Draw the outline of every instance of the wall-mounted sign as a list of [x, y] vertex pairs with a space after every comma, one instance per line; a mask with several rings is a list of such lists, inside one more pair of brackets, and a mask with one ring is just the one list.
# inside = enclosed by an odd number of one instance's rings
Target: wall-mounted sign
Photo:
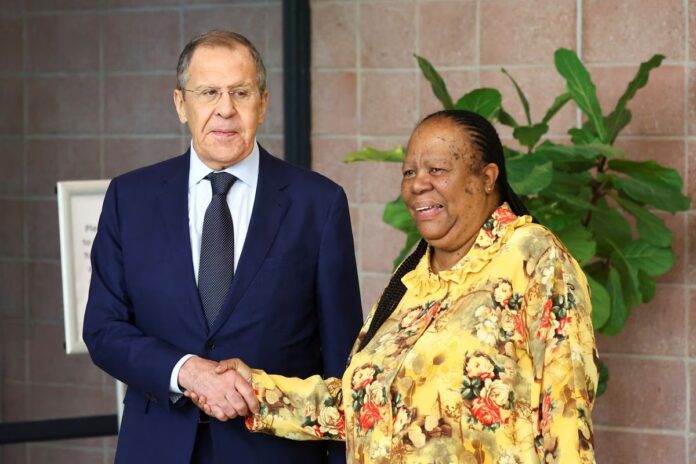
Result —
[[67, 354], [86, 353], [87, 349], [82, 339], [82, 330], [91, 275], [91, 264], [90, 257], [91, 247], [96, 234], [98, 222], [109, 180], [88, 180], [84, 181], [62, 181], [57, 183], [61, 264], [65, 334], [65, 348]]

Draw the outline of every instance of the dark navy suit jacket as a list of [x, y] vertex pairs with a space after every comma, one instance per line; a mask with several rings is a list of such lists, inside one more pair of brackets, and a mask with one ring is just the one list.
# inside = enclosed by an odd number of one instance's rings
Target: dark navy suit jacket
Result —
[[[248, 233], [227, 300], [213, 326], [208, 330], [199, 298], [192, 264], [188, 220], [188, 187], [189, 153], [115, 178], [108, 187], [92, 252], [92, 276], [83, 335], [94, 363], [128, 386], [116, 457], [117, 463], [190, 463], [200, 413], [187, 398], [171, 403], [168, 387], [173, 366], [188, 352], [214, 361], [238, 356], [251, 366], [287, 376], [307, 377], [316, 374], [340, 377], [361, 324], [362, 317], [352, 235], [345, 193], [339, 186], [324, 177], [280, 161], [261, 149], [257, 190]], [[217, 463], [315, 463], [326, 462], [326, 443], [298, 442], [247, 432], [241, 418], [222, 423], [214, 420], [210, 426]]]

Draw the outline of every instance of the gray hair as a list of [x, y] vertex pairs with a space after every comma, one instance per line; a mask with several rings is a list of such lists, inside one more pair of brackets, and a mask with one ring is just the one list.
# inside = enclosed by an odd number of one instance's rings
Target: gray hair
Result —
[[192, 55], [199, 46], [223, 46], [232, 49], [239, 45], [246, 47], [250, 53], [254, 61], [256, 69], [256, 83], [261, 93], [265, 92], [266, 88], [266, 69], [260, 54], [252, 42], [242, 35], [231, 31], [217, 30], [211, 30], [195, 37], [188, 42], [180, 54], [177, 66], [177, 84], [179, 89], [184, 89], [189, 78], [188, 73], [188, 69]]

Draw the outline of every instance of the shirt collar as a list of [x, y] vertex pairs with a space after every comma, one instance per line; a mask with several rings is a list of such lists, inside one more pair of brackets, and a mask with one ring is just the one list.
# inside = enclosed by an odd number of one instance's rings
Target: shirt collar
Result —
[[499, 206], [483, 224], [471, 249], [451, 269], [434, 273], [430, 271], [430, 257], [431, 253], [430, 246], [415, 268], [403, 276], [402, 282], [409, 289], [419, 294], [425, 294], [439, 289], [444, 291], [448, 282], [462, 283], [467, 274], [480, 271], [497, 253], [502, 245], [506, 243], [516, 229], [533, 221], [531, 216], [516, 216], [512, 211], [509, 205], [505, 202]]
[[[260, 153], [258, 144], [255, 139], [252, 151], [247, 157], [224, 170], [233, 175], [240, 181], [255, 190], [258, 180]], [[190, 147], [190, 159], [189, 180], [188, 184], [189, 190], [214, 171], [203, 163], [196, 152], [192, 141]]]

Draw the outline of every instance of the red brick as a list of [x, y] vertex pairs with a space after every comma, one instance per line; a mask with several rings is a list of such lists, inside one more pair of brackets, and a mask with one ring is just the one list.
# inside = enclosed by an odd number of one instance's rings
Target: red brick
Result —
[[419, 42], [418, 52], [432, 63], [436, 65], [454, 66], [469, 65], [475, 64], [476, 54], [476, 2], [472, 0], [458, 1], [438, 1], [422, 1], [419, 6], [420, 11]]
[[[47, 77], [27, 79], [28, 121], [28, 132], [42, 134], [69, 133], [73, 134], [98, 133], [100, 126], [99, 119], [99, 83], [97, 77], [85, 77], [72, 76], [68, 77]], [[122, 96], [108, 94], [107, 102]]]
[[320, 72], [314, 71], [312, 75], [312, 130], [314, 134], [352, 134], [356, 132], [358, 119], [356, 98], [357, 80], [355, 72]]
[[188, 149], [190, 141], [186, 140], [185, 144], [179, 136], [170, 138], [146, 139], [120, 139], [106, 140], [104, 144], [104, 177], [108, 178], [179, 155]]
[[123, 12], [112, 12], [105, 17], [104, 34], [104, 65], [106, 70], [170, 70], [175, 68], [180, 51], [179, 38], [179, 11]]
[[596, 462], [600, 463], [623, 464], [660, 463], [682, 464], [686, 462], [684, 436], [662, 435], [656, 433], [624, 432], [600, 430], [595, 432]]
[[352, 3], [326, 4], [312, 4], [312, 67], [355, 67], [356, 63], [356, 5]]
[[176, 85], [176, 79], [174, 73], [170, 76], [113, 76], [105, 78], [104, 87], [104, 93], [109, 97], [105, 99], [105, 131], [109, 133], [128, 134], [161, 133], [179, 134], [180, 126], [172, 99], [172, 92]]
[[685, 400], [686, 396], [686, 377], [685, 364], [680, 360], [640, 359], [616, 355], [612, 356], [604, 355], [602, 359], [610, 371], [610, 380], [606, 392], [596, 403], [593, 414], [593, 419], [595, 424], [623, 427], [630, 427], [682, 431], [686, 424]]
[[99, 141], [94, 139], [41, 139], [27, 141], [26, 165], [27, 179], [26, 194], [31, 195], [54, 195], [57, 181], [68, 180], [99, 179], [100, 175]]
[[487, 64], [553, 63], [553, 52], [560, 47], [574, 49], [576, 33], [576, 0], [537, 0], [532, 3], [513, 0], [491, 0], [480, 3], [480, 63]]
[[383, 223], [381, 219], [384, 207], [383, 205], [362, 205], [361, 210], [361, 232], [360, 236], [361, 242], [361, 271], [391, 273], [393, 268], [393, 261], [398, 255], [405, 243], [406, 236], [401, 232]]
[[25, 201], [25, 223], [27, 238], [27, 249], [29, 256], [33, 258], [54, 259], [60, 258], [59, 241], [58, 216], [57, 200], [36, 200], [36, 201]]
[[360, 3], [360, 20], [361, 66], [369, 68], [400, 67], [411, 67], [415, 62], [412, 55], [416, 47], [415, 38], [415, 7], [412, 1], [382, 1], [371, 3]]
[[102, 382], [101, 371], [92, 364], [90, 357], [86, 354], [66, 355], [64, 345], [64, 326], [50, 325], [43, 323], [33, 323], [30, 328], [28, 340], [30, 368], [29, 373], [31, 381], [35, 382], [89, 386], [101, 386]]
[[[632, 113], [632, 119], [629, 125], [623, 130], [622, 134], [631, 135], [639, 134], [680, 135], [684, 133], [684, 88], [685, 70], [683, 66], [664, 65], [651, 72], [648, 84], [637, 93], [635, 97], [627, 104]], [[590, 66], [589, 70], [597, 88], [597, 92], [604, 114], [610, 113], [614, 108], [618, 99], [624, 92], [628, 84], [634, 77], [638, 67], [600, 67]]]
[[28, 16], [26, 21], [27, 35], [27, 63], [29, 71], [54, 72], [70, 72], [99, 71], [99, 24], [102, 17], [91, 14], [81, 14]]
[[622, 332], [615, 336], [597, 336], [600, 354], [609, 353], [625, 353], [638, 354], [684, 356], [686, 349], [686, 329], [684, 325], [687, 297], [685, 288], [674, 286], [658, 285], [655, 298], [652, 302], [634, 307]]
[[328, 139], [314, 138], [312, 142], [312, 168], [316, 171], [322, 173], [342, 186], [346, 192], [349, 202], [353, 203], [358, 200], [359, 170], [359, 164], [347, 164], [343, 161], [349, 153], [358, 149], [355, 138], [332, 138]]
[[0, 146], [0, 194], [13, 195], [19, 195], [23, 194], [24, 186], [24, 142], [20, 139], [5, 139]]
[[585, 59], [591, 62], [632, 61], [643, 61], [649, 58], [649, 53], [663, 53], [671, 60], [681, 60], [684, 56], [684, 9], [682, 0], [634, 0], [630, 2], [619, 0], [588, 0], [583, 3], [583, 48]]
[[3, 216], [3, 226], [0, 230], [0, 256], [7, 257], [20, 257], [24, 256], [24, 245], [23, 228], [25, 213], [23, 202], [14, 200], [4, 200], [0, 199], [0, 210]]
[[416, 125], [418, 117], [417, 108], [418, 95], [416, 85], [416, 77], [413, 72], [364, 72], [362, 76], [361, 119], [360, 129], [362, 134], [371, 135], [403, 135], [408, 136]]

